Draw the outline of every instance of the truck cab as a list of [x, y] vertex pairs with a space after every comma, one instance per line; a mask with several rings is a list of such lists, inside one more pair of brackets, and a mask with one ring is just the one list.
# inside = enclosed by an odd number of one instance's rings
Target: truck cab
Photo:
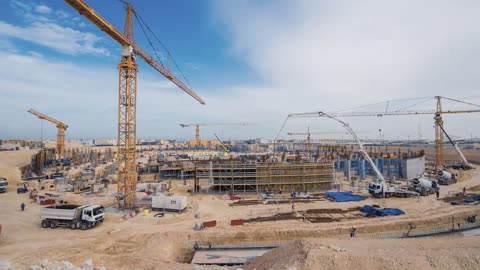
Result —
[[378, 197], [383, 197], [385, 192], [385, 197], [389, 197], [395, 192], [395, 188], [393, 187], [388, 186], [382, 183], [378, 183], [372, 182], [370, 184], [369, 182], [368, 189], [369, 193], [375, 197], [380, 198]]
[[369, 182], [368, 189], [369, 193], [374, 196], [377, 194], [383, 193], [381, 189], [381, 185], [377, 183], [372, 183], [374, 182], [370, 183]]
[[92, 223], [103, 222], [104, 214], [104, 208], [101, 206], [95, 205], [91, 205], [93, 206], [89, 206], [83, 209], [82, 214], [82, 220], [87, 221]]
[[8, 182], [7, 182], [6, 178], [0, 177], [0, 193], [3, 193], [7, 191]]

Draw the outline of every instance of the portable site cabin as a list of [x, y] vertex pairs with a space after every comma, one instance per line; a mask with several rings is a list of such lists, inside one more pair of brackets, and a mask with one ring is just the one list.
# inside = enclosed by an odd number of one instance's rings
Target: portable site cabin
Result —
[[185, 210], [188, 204], [188, 199], [186, 196], [174, 195], [170, 196], [160, 195], [158, 196], [153, 196], [152, 199], [152, 209], [162, 210], [169, 211], [176, 211], [181, 212], [181, 211]]

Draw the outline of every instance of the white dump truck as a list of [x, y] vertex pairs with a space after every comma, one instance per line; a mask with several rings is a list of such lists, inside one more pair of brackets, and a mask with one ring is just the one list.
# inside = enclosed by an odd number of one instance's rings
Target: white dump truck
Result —
[[7, 189], [8, 183], [6, 179], [2, 177], [0, 177], [0, 193], [3, 193], [7, 191]]
[[159, 195], [157, 196], [153, 196], [152, 199], [152, 209], [157, 210], [174, 211], [181, 212], [187, 208], [188, 202], [188, 198], [185, 196], [175, 195], [169, 196], [163, 195]]
[[85, 230], [93, 227], [98, 224], [103, 223], [104, 217], [104, 207], [100, 205], [51, 205], [53, 206], [48, 206], [42, 209], [41, 214], [42, 223], [41, 224], [43, 228], [70, 227], [68, 228], [75, 229], [79, 228]]

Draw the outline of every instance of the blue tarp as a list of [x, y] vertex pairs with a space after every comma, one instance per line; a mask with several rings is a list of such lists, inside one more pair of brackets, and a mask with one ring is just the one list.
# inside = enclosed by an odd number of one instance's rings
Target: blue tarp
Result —
[[[471, 197], [463, 200], [464, 203], [472, 203], [478, 201], [480, 201], [480, 195], [476, 195], [478, 196]], [[450, 203], [453, 205], [460, 205], [461, 201], [454, 201]]]
[[324, 194], [328, 197], [329, 197], [337, 202], [344, 202], [357, 201], [361, 201], [365, 199], [365, 197], [360, 195], [355, 195], [351, 193], [353, 192], [327, 192]]
[[397, 208], [384, 208], [382, 209], [373, 207], [369, 205], [366, 205], [362, 207], [361, 206], [360, 210], [362, 213], [371, 214], [378, 216], [383, 216], [394, 215], [394, 216], [406, 214], [403, 211]]

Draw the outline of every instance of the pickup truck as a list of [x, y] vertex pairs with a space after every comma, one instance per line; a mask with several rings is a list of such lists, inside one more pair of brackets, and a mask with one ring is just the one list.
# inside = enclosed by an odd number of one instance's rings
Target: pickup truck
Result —
[[95, 225], [103, 223], [104, 217], [104, 207], [100, 205], [91, 205], [54, 205], [43, 208], [41, 212], [41, 224], [43, 228], [69, 227], [73, 230], [78, 228], [85, 230], [94, 227]]

